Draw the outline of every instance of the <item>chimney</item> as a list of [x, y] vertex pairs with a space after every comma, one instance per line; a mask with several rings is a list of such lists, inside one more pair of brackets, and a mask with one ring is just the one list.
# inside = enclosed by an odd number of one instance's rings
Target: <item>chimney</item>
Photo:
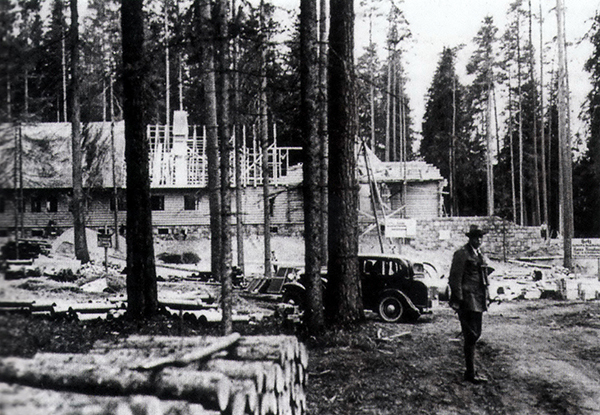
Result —
[[173, 118], [173, 145], [172, 154], [174, 158], [175, 174], [175, 186], [186, 186], [188, 182], [187, 172], [188, 168], [187, 142], [188, 134], [188, 128], [187, 111], [174, 111]]

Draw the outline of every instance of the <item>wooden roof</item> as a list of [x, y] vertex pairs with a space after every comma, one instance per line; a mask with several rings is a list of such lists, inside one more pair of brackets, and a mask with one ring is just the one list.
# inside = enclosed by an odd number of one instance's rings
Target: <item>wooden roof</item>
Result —
[[[18, 126], [14, 124], [0, 124], [0, 188], [15, 188], [15, 147], [19, 130], [21, 139], [23, 188], [49, 189], [54, 188], [72, 188], [72, 172], [71, 123], [37, 123], [35, 124], [25, 124]], [[112, 187], [111, 123], [95, 122], [82, 125], [82, 131], [84, 151], [82, 157], [84, 187]], [[124, 122], [115, 122], [116, 177], [119, 186], [123, 186], [125, 177], [124, 171]]]

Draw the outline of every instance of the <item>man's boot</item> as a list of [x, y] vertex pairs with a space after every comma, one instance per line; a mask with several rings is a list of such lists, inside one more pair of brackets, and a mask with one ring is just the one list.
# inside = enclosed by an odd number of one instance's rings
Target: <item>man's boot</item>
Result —
[[464, 349], [465, 356], [466, 370], [464, 376], [464, 380], [475, 384], [479, 384], [487, 382], [487, 380], [485, 377], [477, 376], [475, 370], [475, 344], [465, 342]]

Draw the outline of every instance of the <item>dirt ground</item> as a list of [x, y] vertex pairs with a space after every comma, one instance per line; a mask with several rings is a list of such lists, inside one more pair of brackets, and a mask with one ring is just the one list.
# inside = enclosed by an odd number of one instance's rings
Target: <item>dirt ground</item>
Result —
[[[272, 317], [259, 324], [238, 324], [233, 328], [243, 334], [297, 333], [309, 348], [309, 374], [307, 384], [308, 413], [316, 415], [335, 414], [524, 414], [600, 414], [600, 303], [596, 301], [518, 300], [493, 305], [484, 318], [484, 329], [478, 350], [478, 370], [490, 380], [486, 384], [472, 385], [463, 381], [462, 341], [458, 319], [444, 301], [429, 315], [422, 316], [417, 323], [387, 324], [368, 311], [365, 323], [352, 330], [333, 330], [318, 337], [308, 336]], [[86, 353], [95, 341], [133, 334], [161, 334], [189, 336], [216, 333], [215, 327], [163, 316], [143, 326], [120, 319], [81, 321], [0, 312], [0, 356], [32, 356], [36, 351]], [[118, 398], [82, 395], [0, 383], [0, 414], [12, 415], [85, 414], [95, 415], [116, 413]], [[61, 283], [38, 277], [11, 281], [0, 280], [0, 299], [39, 299], [69, 301], [84, 301], [106, 299], [125, 294], [104, 292], [102, 284]], [[164, 278], [159, 284], [159, 296], [215, 294], [215, 287], [179, 278]], [[275, 304], [238, 297], [234, 307], [245, 312], [261, 311], [268, 315], [273, 315]], [[160, 402], [164, 414], [192, 414], [200, 412], [193, 406], [175, 402]], [[449, 254], [429, 253], [431, 257], [449, 261]]]
[[487, 384], [473, 385], [462, 380], [462, 341], [458, 322], [452, 310], [444, 305], [428, 317], [422, 317], [417, 324], [388, 324], [380, 322], [374, 315], [356, 334], [339, 333], [326, 342], [314, 342], [319, 345], [311, 347], [311, 368], [308, 388], [309, 408], [313, 414], [592, 414], [600, 414], [600, 310], [597, 302], [570, 302], [539, 300], [507, 303], [494, 307], [484, 318], [484, 332], [478, 348], [478, 370], [490, 380]]
[[[478, 365], [481, 373], [489, 378], [488, 384], [474, 385], [462, 381], [462, 343], [458, 322], [452, 310], [443, 303], [430, 315], [422, 316], [416, 324], [384, 324], [375, 314], [367, 313], [367, 321], [354, 331], [331, 331], [322, 337], [302, 337], [309, 347], [310, 357], [307, 394], [308, 414], [600, 414], [600, 307], [598, 302], [538, 300], [511, 302], [493, 306], [484, 321], [484, 331], [478, 351]], [[144, 326], [120, 321], [98, 321], [80, 322], [3, 313], [0, 317], [0, 354], [26, 356], [41, 351], [85, 353], [96, 340], [135, 333], [185, 335], [214, 334], [216, 329], [164, 317]], [[0, 412], [7, 415], [44, 414], [100, 414], [96, 408], [106, 408], [108, 398], [37, 389], [0, 383]], [[235, 329], [247, 334], [279, 331], [281, 326], [267, 323], [259, 327], [239, 326]], [[171, 413], [195, 413], [170, 402]], [[250, 309], [254, 305], [239, 299]]]

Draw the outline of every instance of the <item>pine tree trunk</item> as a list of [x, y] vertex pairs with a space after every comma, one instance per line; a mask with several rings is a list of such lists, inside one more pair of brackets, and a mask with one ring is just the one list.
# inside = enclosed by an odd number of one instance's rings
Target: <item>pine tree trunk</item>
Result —
[[113, 87], [114, 81], [112, 63], [112, 58], [111, 60], [109, 82], [109, 97], [110, 101], [109, 106], [110, 110], [111, 128], [110, 132], [111, 140], [111, 164], [113, 187], [113, 195], [114, 210], [113, 214], [114, 226], [114, 235], [115, 243], [114, 247], [117, 251], [120, 249], [119, 242], [119, 227], [118, 214], [119, 210], [118, 197], [118, 188], [116, 168], [116, 158], [115, 135], [115, 123]]
[[[272, 268], [271, 255], [272, 251], [271, 244], [271, 237], [270, 233], [271, 225], [270, 198], [270, 185], [268, 147], [268, 125], [267, 102], [266, 87], [267, 89], [266, 66], [266, 27], [264, 21], [264, 2], [261, 0], [260, 11], [260, 25], [263, 32], [261, 45], [260, 62], [260, 136], [262, 159], [263, 197], [264, 240], [264, 273], [266, 278], [272, 278]], [[273, 163], [273, 172], [276, 166]]]
[[27, 68], [25, 68], [24, 71], [24, 112], [26, 117], [30, 116], [29, 115], [29, 81], [28, 83], [29, 77], [29, 72]]
[[165, 128], [166, 126], [165, 133], [168, 136], [170, 133], [170, 72], [169, 59], [170, 61], [169, 52], [169, 40], [168, 17], [168, 0], [164, 0], [164, 24], [165, 58]]
[[328, 227], [328, 220], [327, 216], [328, 208], [328, 191], [327, 187], [328, 179], [328, 140], [327, 111], [327, 25], [327, 0], [320, 0], [319, 35], [319, 86], [320, 90], [319, 99], [319, 131], [321, 151], [321, 170], [320, 174], [321, 180], [321, 259], [323, 264], [327, 263], [328, 253], [327, 245], [328, 235], [327, 231]]
[[23, 190], [22, 181], [22, 129], [21, 125], [17, 125], [15, 132], [14, 153], [14, 211], [15, 244], [15, 259], [20, 259], [19, 241], [23, 235], [22, 225], [23, 221], [23, 203], [22, 188]]
[[18, 233], [22, 239], [25, 235], [24, 223], [25, 203], [24, 194], [23, 171], [23, 138], [22, 127], [20, 124], [17, 133], [18, 146], [17, 150], [18, 164], [18, 202], [17, 207], [19, 212], [18, 216], [19, 220], [18, 227]]
[[[369, 94], [370, 116], [370, 147], [372, 151], [376, 152], [376, 146], [375, 123], [375, 89], [373, 84], [374, 80], [372, 77], [370, 81]], [[374, 73], [374, 68], [372, 68], [372, 73]]]
[[559, 137], [562, 171], [563, 195], [563, 213], [564, 267], [568, 269], [572, 269], [572, 240], [574, 231], [573, 210], [572, 167], [572, 158], [571, 141], [567, 131], [567, 114], [568, 110], [567, 101], [566, 69], [564, 28], [563, 24], [564, 16], [564, 8], [562, 0], [557, 0], [556, 6], [558, 30], [558, 35], [557, 40], [558, 44], [559, 76], [558, 84], [559, 88], [558, 95]]
[[62, 77], [63, 109], [63, 121], [67, 122], [67, 78], [66, 55], [66, 50], [64, 28], [61, 24], [61, 55]]
[[217, 79], [217, 100], [218, 128], [221, 174], [221, 260], [222, 264], [221, 285], [221, 301], [223, 314], [222, 325], [222, 334], [226, 335], [232, 333], [232, 215], [232, 189], [231, 185], [232, 175], [230, 158], [233, 151], [232, 131], [230, 123], [229, 86], [229, 50], [228, 15], [229, 5], [228, 0], [220, 0], [216, 3], [217, 35], [217, 70], [219, 75]]
[[[376, 69], [375, 68], [374, 56], [370, 56], [369, 63], [369, 95], [370, 129], [370, 137], [369, 146], [374, 153], [376, 150], [375, 123], [375, 90], [374, 86]], [[374, 47], [373, 40], [373, 18], [372, 13], [369, 13], [369, 48]]]
[[518, 88], [518, 100], [519, 122], [518, 132], [519, 136], [519, 149], [518, 153], [519, 161], [518, 165], [519, 171], [518, 178], [519, 176], [519, 219], [518, 223], [521, 225], [525, 225], [524, 201], [524, 191], [523, 156], [523, 135], [522, 94], [521, 59], [520, 36], [519, 27], [520, 29], [520, 19], [517, 14], [517, 62], [518, 72], [517, 76]]
[[321, 267], [320, 244], [320, 165], [320, 142], [318, 132], [317, 96], [318, 92], [318, 67], [317, 0], [301, 0], [301, 25], [301, 65], [300, 69], [301, 83], [301, 110], [303, 149], [304, 154], [303, 167], [305, 261], [305, 274], [307, 286], [307, 293], [306, 322], [311, 333], [315, 333], [321, 331], [324, 325], [323, 295], [320, 271]]
[[544, 87], [543, 78], [544, 68], [543, 37], [543, 32], [542, 3], [540, 2], [540, 64], [540, 109], [541, 107], [540, 116], [540, 135], [541, 165], [542, 187], [542, 222], [546, 227], [546, 237], [550, 236], [549, 235], [548, 190], [547, 177], [546, 154], [545, 123], [544, 122]]
[[528, 1], [529, 9], [529, 43], [531, 47], [531, 51], [529, 56], [530, 72], [530, 78], [532, 86], [533, 104], [533, 156], [534, 171], [533, 190], [534, 194], [533, 209], [533, 225], [539, 225], [541, 220], [540, 217], [540, 185], [539, 160], [537, 124], [538, 103], [537, 96], [537, 86], [535, 81], [534, 70], [533, 40], [532, 33], [533, 28], [532, 15], [531, 0]]
[[389, 52], [388, 61], [387, 75], [388, 75], [387, 81], [386, 98], [386, 125], [384, 161], [391, 161], [390, 154], [391, 143], [392, 105], [393, 96], [392, 89], [393, 65], [393, 54], [390, 43], [388, 48]]
[[391, 116], [392, 120], [391, 133], [391, 150], [390, 161], [397, 161], [397, 149], [398, 133], [397, 129], [398, 109], [397, 88], [398, 84], [397, 79], [397, 54], [398, 53], [394, 52], [393, 62], [392, 83], [392, 109]]
[[456, 76], [453, 72], [452, 84], [453, 82], [452, 91], [452, 100], [453, 104], [452, 106], [453, 110], [452, 117], [452, 131], [449, 148], [449, 187], [450, 209], [450, 216], [452, 217], [458, 214], [455, 185], [455, 150], [456, 138], [457, 110], [456, 87]]
[[[401, 140], [401, 155], [400, 160], [403, 164], [403, 175], [402, 198], [402, 202], [406, 207], [407, 201], [407, 171], [408, 151], [407, 147], [408, 143], [407, 134], [407, 121], [406, 114], [408, 109], [406, 104], [404, 93], [404, 82], [402, 78], [401, 79], [399, 92], [400, 110]], [[406, 218], [406, 209], [403, 210], [404, 216]]]
[[[239, 44], [239, 40], [236, 36], [234, 40], [232, 60], [233, 74], [233, 84], [232, 99], [235, 117], [234, 124], [235, 147], [234, 150], [235, 192], [236, 214], [236, 231], [237, 253], [237, 265], [243, 276], [245, 273], [244, 245], [243, 202], [242, 164], [244, 163], [243, 150], [245, 146], [245, 138], [242, 124], [240, 106], [240, 81], [238, 60]], [[233, 20], [237, 21], [237, 8], [235, 0], [232, 3]]]
[[355, 142], [358, 130], [357, 121], [357, 108], [355, 92], [353, 56], [354, 42], [354, 24], [353, 3], [345, 0], [331, 0], [331, 19], [329, 43], [330, 50], [329, 59], [329, 155], [329, 241], [328, 282], [326, 294], [326, 303], [327, 315], [332, 323], [352, 323], [364, 319], [360, 281], [358, 277], [358, 186], [356, 178]]
[[79, 68], [79, 33], [77, 0], [70, 0], [71, 12], [71, 82], [72, 103], [71, 114], [72, 138], [72, 175], [73, 187], [72, 208], [74, 228], [74, 243], [75, 255], [82, 263], [86, 263], [90, 261], [86, 237], [85, 212], [82, 177], [82, 147], [80, 111]]
[[486, 154], [487, 187], [487, 216], [494, 216], [494, 180], [492, 158], [492, 148], [493, 142], [492, 135], [492, 91], [493, 93], [491, 82], [488, 85], [487, 107], [486, 124], [486, 138], [487, 136], [486, 145], [487, 149]]
[[125, 122], [125, 154], [127, 166], [127, 227], [126, 231], [127, 249], [127, 277], [128, 313], [135, 318], [150, 317], [158, 311], [157, 288], [152, 229], [152, 215], [150, 203], [149, 152], [149, 143], [145, 136], [145, 116], [144, 93], [145, 86], [144, 49], [144, 18], [141, 0], [121, 0], [121, 18], [123, 57], [123, 98], [123, 114]]
[[[213, 277], [220, 281], [222, 280], [221, 267], [221, 205], [218, 138], [217, 125], [217, 107], [215, 67], [214, 63], [215, 55], [214, 35], [205, 37], [209, 40], [203, 46], [203, 90], [204, 94], [203, 98], [206, 103], [206, 149], [208, 169], [209, 208], [210, 216], [211, 252], [211, 269]], [[209, 2], [200, 1], [196, 3], [202, 20], [202, 27], [197, 29], [203, 33], [214, 34], [214, 29], [209, 23], [211, 19], [211, 6]]]
[[509, 143], [510, 153], [509, 152], [510, 161], [511, 192], [512, 212], [512, 218], [515, 223], [517, 222], [517, 210], [516, 197], [515, 174], [514, 151], [513, 132], [514, 134], [513, 121], [512, 98], [512, 86], [510, 69], [508, 69], [508, 89], [509, 93], [508, 102], [509, 113], [508, 118], [508, 127]]

